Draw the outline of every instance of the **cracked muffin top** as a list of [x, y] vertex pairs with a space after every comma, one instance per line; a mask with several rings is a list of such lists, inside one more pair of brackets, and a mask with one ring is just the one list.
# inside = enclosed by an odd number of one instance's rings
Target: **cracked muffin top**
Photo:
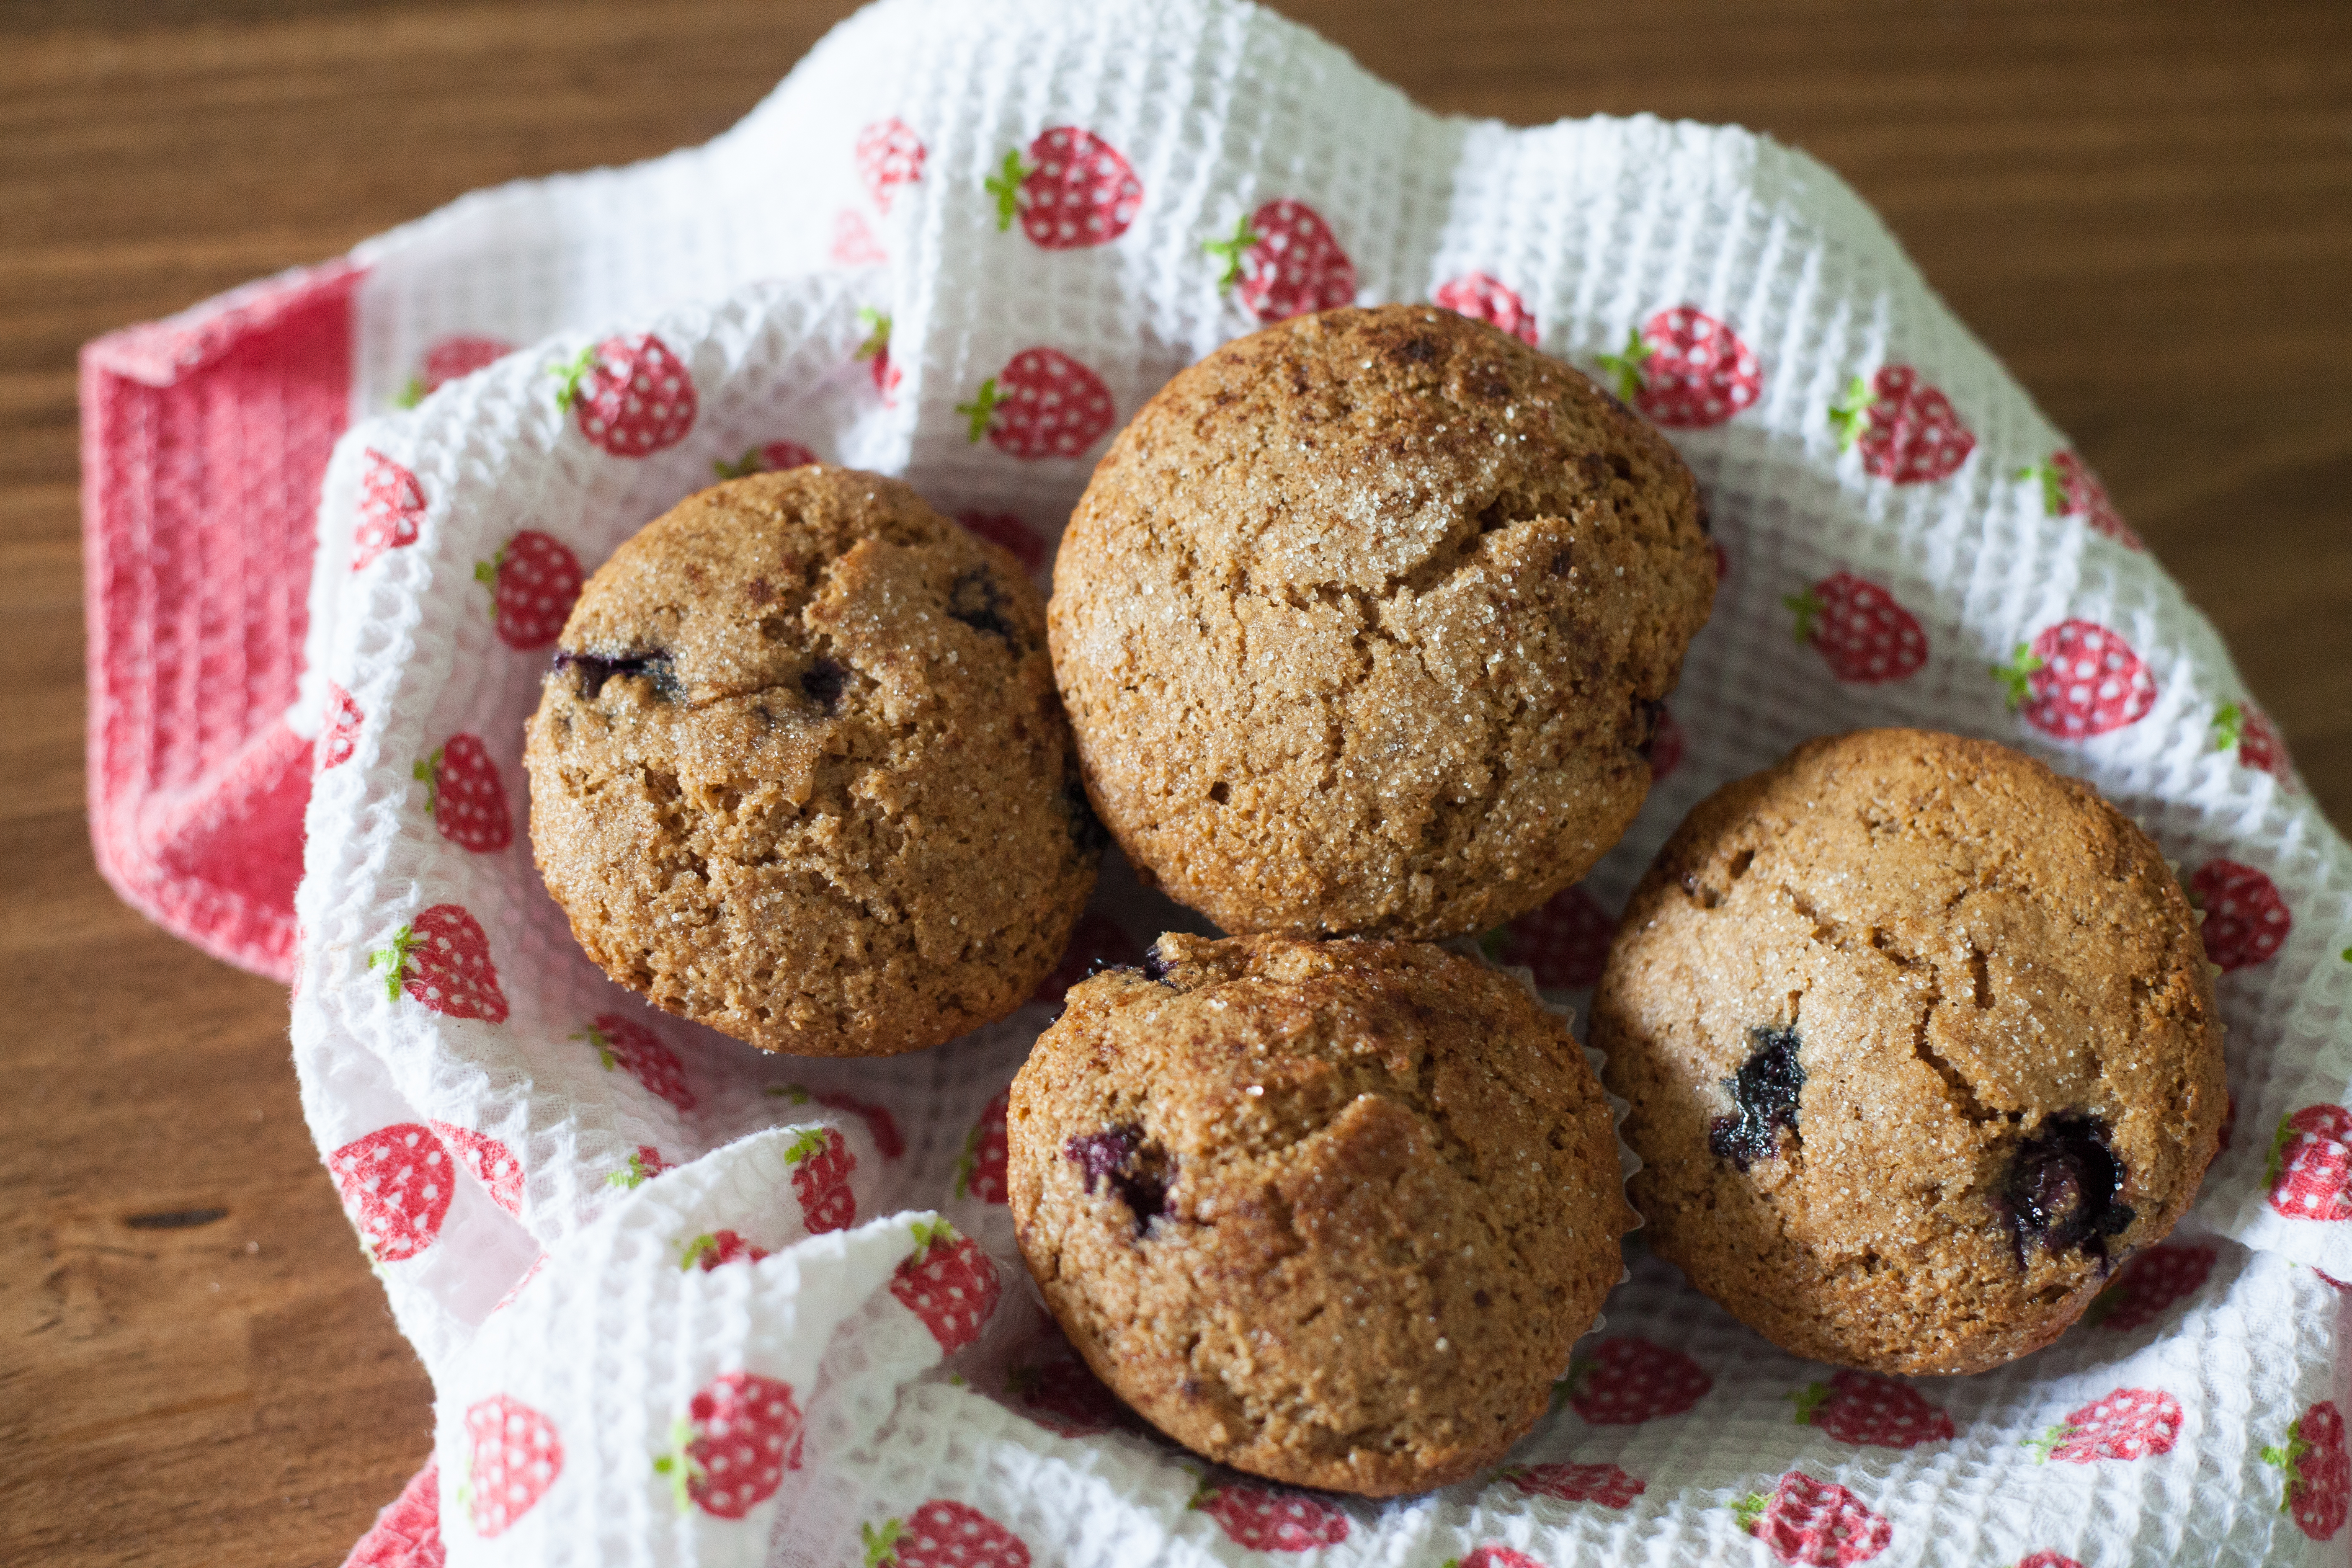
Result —
[[1631, 823], [1649, 786], [1647, 744], [1686, 647], [1710, 611], [1716, 574], [1694, 479], [1664, 437], [1582, 375], [1495, 328], [1431, 306], [1389, 306], [1300, 316], [1226, 345], [1170, 381], [1118, 437], [1095, 473], [1058, 549], [1049, 620], [1054, 660], [1094, 806], [1141, 874], [1229, 931], [1432, 938], [1487, 929], [1536, 906], [1584, 874]]
[[1618, 1238], [1630, 1226], [1608, 1104], [1568, 1028], [1504, 973], [1429, 944], [1370, 940], [1214, 939], [1169, 934], [1142, 968], [1107, 972], [1070, 990], [1066, 1014], [1042, 1037], [1013, 1085], [1007, 1117], [1009, 1195], [1023, 1256], [1055, 1318], [1096, 1373], [1160, 1429], [1212, 1459], [1281, 1481], [1382, 1497], [1449, 1484], [1491, 1464], [1531, 1427], [1622, 1268]]
[[2078, 1317], [2124, 1258], [2162, 1238], [2187, 1209], [2217, 1148], [2225, 1100], [2220, 1026], [2196, 914], [2153, 841], [2090, 788], [1998, 744], [1927, 731], [1883, 729], [1808, 742], [1775, 768], [1717, 790], [1671, 837], [1631, 899], [1593, 1003], [1592, 1033], [1609, 1087], [1633, 1105], [1622, 1132], [1644, 1163], [1631, 1185], [1653, 1247], [1732, 1312], [1795, 1355], [1914, 1375], [1982, 1371], [2050, 1342]]
[[1008, 1013], [1030, 996], [1058, 958], [1092, 886], [1103, 836], [1083, 799], [1045, 647], [1043, 605], [1014, 557], [939, 515], [904, 483], [853, 469], [814, 465], [734, 480], [693, 495], [626, 542], [589, 580], [566, 626], [526, 739], [533, 849], [543, 878], [592, 959], [660, 1006], [769, 1050], [811, 1055], [879, 1055], [930, 1047]]

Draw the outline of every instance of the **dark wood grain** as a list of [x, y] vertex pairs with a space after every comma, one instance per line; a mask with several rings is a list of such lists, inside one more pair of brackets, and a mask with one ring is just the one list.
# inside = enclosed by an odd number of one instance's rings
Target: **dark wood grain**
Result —
[[[389, 1319], [299, 1121], [278, 988], [204, 959], [121, 907], [95, 875], [83, 822], [80, 590], [73, 363], [81, 341], [286, 266], [320, 259], [479, 184], [650, 154], [708, 138], [742, 114], [847, 6], [801, 0], [649, 6], [608, 0], [438, 8], [393, 4], [71, 0], [0, 8], [0, 604], [10, 671], [0, 746], [0, 1016], [9, 1022], [0, 1142], [0, 1562], [334, 1563], [426, 1452], [429, 1389]], [[1528, 122], [1602, 110], [1743, 121], [1824, 157], [1879, 208], [1940, 289], [2103, 472], [2125, 511], [2220, 627], [2333, 818], [2352, 821], [2352, 5], [2126, 2], [1901, 5], [1886, 0], [1672, 0], [1466, 5], [1301, 0], [1286, 7], [1432, 107]]]

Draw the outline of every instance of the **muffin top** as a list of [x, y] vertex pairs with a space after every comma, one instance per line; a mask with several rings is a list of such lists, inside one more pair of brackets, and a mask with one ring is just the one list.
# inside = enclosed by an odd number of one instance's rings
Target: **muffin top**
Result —
[[566, 626], [527, 739], [534, 854], [585, 950], [613, 976], [669, 1010], [769, 1049], [816, 1055], [883, 1054], [934, 1045], [1008, 1012], [1026, 999], [1057, 958], [1091, 887], [1102, 837], [1076, 784], [1069, 738], [1051, 683], [1039, 596], [1012, 556], [938, 514], [904, 483], [842, 468], [813, 466], [733, 480], [691, 497], [630, 539], [588, 582]]
[[1654, 1248], [1738, 1315], [1792, 1353], [1878, 1371], [1930, 1374], [1983, 1370], [2047, 1343], [2077, 1317], [2123, 1258], [2162, 1238], [2189, 1205], [2216, 1148], [2224, 1103], [2221, 1034], [2196, 914], [2152, 840], [2088, 787], [1991, 742], [1890, 729], [1820, 739], [1702, 802], [1664, 846], [1631, 900], [1592, 1007], [1609, 1086], [1633, 1104], [1623, 1133], [1643, 1162], [1631, 1188]]
[[1131, 859], [1172, 895], [1229, 930], [1432, 937], [1486, 929], [1536, 905], [1584, 873], [1628, 826], [1648, 787], [1645, 749], [1688, 642], [1708, 615], [1716, 579], [1694, 479], [1664, 439], [1583, 375], [1492, 327], [1431, 306], [1389, 306], [1300, 316], [1226, 345], [1171, 380], [1119, 436], [1097, 468], [1059, 547], [1049, 619], [1055, 662], [1095, 806]]
[[1430, 945], [1362, 939], [1319, 942], [1269, 936], [1220, 941], [1171, 933], [1143, 969], [1111, 971], [1078, 985], [1015, 1079], [1008, 1113], [1010, 1195], [1022, 1251], [1055, 1317], [1096, 1373], [1161, 1430], [1220, 1462], [1286, 1482], [1384, 1496], [1457, 1480], [1498, 1458], [1548, 1407], [1551, 1385], [1622, 1269], [1617, 1237], [1631, 1226], [1607, 1101], [1566, 1027], [1502, 972]]

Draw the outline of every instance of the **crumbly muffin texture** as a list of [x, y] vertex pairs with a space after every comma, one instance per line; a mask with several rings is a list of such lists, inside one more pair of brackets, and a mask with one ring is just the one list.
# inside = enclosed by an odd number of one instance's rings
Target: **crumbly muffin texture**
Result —
[[1535, 907], [1583, 875], [1631, 824], [1650, 782], [1646, 748], [1686, 647], [1711, 609], [1715, 572], [1694, 479], [1663, 437], [1580, 374], [1492, 327], [1431, 306], [1393, 306], [1300, 316], [1226, 345], [1171, 380], [1118, 437], [1095, 474], [1059, 546], [1049, 616], [1054, 659], [1095, 806], [1139, 871], [1228, 931], [1431, 938], [1485, 930]]
[[1622, 1268], [1618, 1238], [1630, 1226], [1609, 1106], [1569, 1031], [1506, 974], [1432, 945], [1363, 939], [1320, 942], [1273, 936], [1223, 940], [1170, 934], [1141, 969], [1108, 972], [1078, 985], [1013, 1082], [1008, 1112], [1009, 1187], [1020, 1248], [1054, 1315], [1095, 1372], [1156, 1426], [1209, 1458], [1281, 1481], [1382, 1497], [1446, 1485], [1489, 1465], [1531, 1427]]
[[2217, 1147], [2225, 1099], [2220, 1027], [2196, 915], [2153, 841], [2094, 791], [1999, 744], [1925, 731], [1889, 729], [1820, 739], [1702, 802], [1664, 846], [1631, 900], [1594, 1001], [1591, 1028], [1609, 1087], [1632, 1103], [1622, 1133], [1643, 1162], [1631, 1186], [1652, 1247], [1728, 1310], [1792, 1354], [1881, 1372], [1922, 1374], [1983, 1371], [2049, 1343], [2079, 1316], [2121, 1259], [2162, 1238], [2189, 1206]]
[[532, 843], [541, 872], [584, 949], [606, 972], [664, 1008], [770, 1050], [812, 1055], [880, 1055], [933, 1046], [1012, 1011], [1055, 963], [1091, 889], [1103, 838], [1077, 784], [1071, 742], [1052, 684], [1040, 597], [1013, 557], [938, 514], [904, 483], [856, 470], [814, 465], [728, 482], [691, 497], [628, 541], [588, 582], [569, 620], [526, 738]]

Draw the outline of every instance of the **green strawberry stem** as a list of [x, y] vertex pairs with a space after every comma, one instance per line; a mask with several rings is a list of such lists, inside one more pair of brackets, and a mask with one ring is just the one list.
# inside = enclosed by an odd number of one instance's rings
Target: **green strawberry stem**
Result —
[[1018, 150], [1009, 150], [1005, 154], [997, 174], [983, 180], [983, 188], [995, 197], [999, 232], [1008, 231], [1017, 210], [1017, 195], [1022, 183], [1034, 170], [1024, 167]]
[[1641, 367], [1655, 352], [1643, 339], [1638, 329], [1629, 329], [1627, 342], [1621, 353], [1599, 355], [1598, 363], [1612, 378], [1616, 394], [1622, 402], [1632, 402], [1643, 388], [1643, 378]]
[[[2284, 1152], [2295, 1134], [2291, 1115], [2282, 1118], [2270, 1145], [2266, 1160], [2265, 1173], [2265, 1186], [2275, 1186], [2282, 1173]], [[2352, 950], [2347, 950], [2347, 958], [2352, 961]]]
[[674, 1420], [670, 1434], [670, 1450], [654, 1459], [653, 1468], [656, 1473], [667, 1477], [677, 1510], [684, 1514], [690, 1507], [690, 1482], [704, 1479], [708, 1472], [688, 1452], [694, 1435], [690, 1423], [683, 1416]]
[[592, 344], [583, 350], [576, 359], [553, 368], [564, 377], [556, 399], [559, 411], [569, 411], [578, 395], [580, 384], [593, 367], [596, 360], [596, 348]]
[[580, 1033], [568, 1037], [573, 1040], [583, 1040], [591, 1045], [598, 1056], [601, 1067], [606, 1070], [611, 1070], [616, 1066], [616, 1059], [602, 1030], [592, 1023]]
[[982, 1137], [982, 1128], [976, 1124], [969, 1132], [958, 1162], [957, 1173], [951, 1194], [960, 1199], [969, 1196], [971, 1182], [977, 1172], [978, 1151]]
[[1810, 591], [1802, 594], [1784, 596], [1782, 602], [1785, 607], [1795, 613], [1794, 637], [1800, 645], [1809, 645], [1814, 640], [1813, 632], [1816, 620], [1825, 607], [1822, 600]]
[[812, 1097], [803, 1086], [797, 1084], [767, 1086], [762, 1092], [766, 1097], [788, 1099], [794, 1105], [808, 1104]]
[[408, 956], [417, 943], [412, 925], [404, 925], [394, 936], [387, 949], [372, 951], [369, 955], [369, 967], [372, 972], [381, 965], [386, 969], [386, 987], [388, 1001], [397, 1004], [404, 979]]
[[2068, 498], [2063, 475], [2053, 461], [2019, 468], [2012, 476], [2019, 480], [2038, 479], [2041, 483], [2046, 515], [2054, 518], [2065, 515], [2068, 510]]
[[855, 357], [861, 362], [873, 360], [887, 351], [892, 331], [892, 317], [869, 307], [861, 307], [857, 312], [857, 320], [867, 331], [867, 335], [857, 350]]
[[692, 1238], [684, 1247], [679, 1267], [682, 1272], [691, 1272], [703, 1257], [717, 1252], [719, 1245], [716, 1234], [706, 1232]]
[[2007, 706], [2012, 711], [2016, 710], [2029, 696], [2031, 676], [2044, 668], [2044, 661], [2032, 654], [2028, 643], [2017, 643], [2010, 662], [1990, 666], [1990, 672], [2003, 684], [2006, 693]]
[[485, 586], [490, 594], [490, 609], [494, 619], [498, 612], [498, 584], [507, 554], [507, 547], [501, 546], [489, 560], [476, 563], [474, 573], [475, 580]]
[[2242, 737], [2244, 711], [2237, 702], [2226, 702], [2219, 708], [2210, 726], [2213, 738], [2210, 750], [2221, 751], [2232, 749], [2239, 744]]
[[917, 1245], [911, 1260], [919, 1265], [934, 1246], [947, 1246], [958, 1239], [958, 1234], [950, 1223], [943, 1217], [935, 1217], [930, 1220], [915, 1220], [909, 1226]]
[[413, 766], [413, 777], [427, 785], [427, 794], [425, 810], [427, 816], [436, 816], [437, 807], [437, 782], [444, 753], [444, 749], [437, 749], [427, 758], [418, 760]]
[[761, 471], [759, 465], [758, 447], [748, 448], [738, 461], [731, 463], [723, 458], [714, 459], [713, 467], [716, 476], [722, 480], [748, 477]]
[[1770, 1496], [1759, 1492], [1748, 1494], [1736, 1507], [1736, 1516], [1738, 1527], [1744, 1532], [1754, 1534], [1758, 1525], [1770, 1506]]
[[1500, 963], [1507, 948], [1509, 938], [1508, 922], [1491, 929], [1477, 939], [1479, 950], [1491, 961]]
[[1239, 222], [1233, 235], [1226, 239], [1205, 241], [1202, 249], [1211, 256], [1223, 258], [1224, 264], [1220, 273], [1217, 285], [1220, 295], [1227, 293], [1241, 276], [1244, 257], [1248, 250], [1261, 242], [1262, 237], [1251, 227], [1248, 216], [1244, 216]]
[[606, 1185], [633, 1191], [650, 1177], [640, 1155], [633, 1151], [627, 1158], [625, 1168], [610, 1173], [606, 1179]]
[[394, 406], [404, 409], [414, 408], [422, 401], [426, 393], [426, 388], [422, 379], [412, 377], [393, 399]]
[[895, 1544], [903, 1532], [903, 1524], [896, 1520], [888, 1520], [878, 1529], [869, 1524], [860, 1524], [860, 1538], [865, 1547], [864, 1568], [876, 1568], [892, 1557]]
[[996, 378], [991, 377], [982, 382], [973, 401], [955, 405], [954, 412], [967, 416], [969, 419], [968, 441], [975, 445], [987, 435], [994, 410], [1003, 400], [997, 390]]
[[2036, 1463], [2046, 1463], [2053, 1451], [2078, 1430], [2073, 1425], [2062, 1424], [2052, 1426], [2038, 1437], [2021, 1440], [2021, 1445], [2034, 1452]]
[[813, 1156], [824, 1153], [829, 1146], [829, 1138], [826, 1130], [820, 1128], [806, 1128], [799, 1132], [786, 1152], [787, 1163], [796, 1164]]
[[2101, 1290], [2085, 1310], [2082, 1320], [2087, 1325], [2095, 1327], [2127, 1300], [2130, 1294], [2127, 1285], [2123, 1280], [2116, 1280]]
[[1204, 1509], [1217, 1498], [1221, 1490], [1214, 1483], [1210, 1473], [1203, 1472], [1199, 1475], [1197, 1487], [1186, 1504], [1188, 1510]]
[[1801, 1391], [1783, 1395], [1795, 1404], [1794, 1424], [1803, 1426], [1812, 1425], [1814, 1411], [1832, 1395], [1831, 1386], [1824, 1383], [1813, 1383]]
[[1829, 411], [1829, 422], [1837, 435], [1840, 452], [1850, 450], [1859, 437], [1867, 423], [1869, 412], [1875, 401], [1867, 383], [1863, 377], [1856, 375], [1838, 400], [1832, 403]]
[[2289, 1425], [2287, 1431], [2288, 1442], [2282, 1447], [2265, 1446], [2260, 1450], [2263, 1464], [2279, 1467], [2284, 1473], [2284, 1487], [2280, 1506], [2281, 1512], [2289, 1510], [2305, 1481], [2299, 1468], [2300, 1462], [2311, 1450], [2312, 1445], [2300, 1436], [2300, 1419]]

